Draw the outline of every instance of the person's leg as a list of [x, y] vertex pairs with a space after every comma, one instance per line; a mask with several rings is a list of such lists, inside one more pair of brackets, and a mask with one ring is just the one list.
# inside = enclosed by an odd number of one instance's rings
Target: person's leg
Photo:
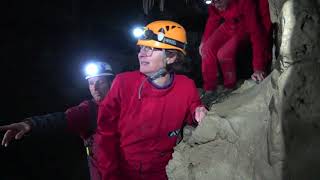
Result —
[[225, 33], [223, 29], [223, 25], [221, 25], [204, 43], [202, 46], [201, 55], [202, 53], [202, 69], [203, 83], [203, 87], [205, 91], [212, 91], [216, 89], [217, 85], [217, 75], [218, 71], [217, 58], [217, 54], [218, 50], [222, 47], [225, 42], [227, 42], [230, 37], [227, 33]]
[[217, 56], [221, 69], [223, 76], [224, 83], [224, 87], [230, 89], [235, 87], [237, 81], [236, 70], [236, 57], [238, 50], [241, 45], [247, 38], [246, 34], [238, 34], [236, 35], [235, 35], [223, 45], [223, 47], [218, 51]]

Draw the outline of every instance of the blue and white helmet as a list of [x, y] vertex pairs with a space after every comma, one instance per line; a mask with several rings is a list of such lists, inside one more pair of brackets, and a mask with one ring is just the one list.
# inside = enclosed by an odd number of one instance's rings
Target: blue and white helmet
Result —
[[113, 73], [112, 68], [109, 63], [98, 61], [94, 62], [91, 62], [87, 64], [86, 63], [85, 70], [85, 79], [88, 79], [93, 77], [102, 76], [114, 76], [114, 71]]

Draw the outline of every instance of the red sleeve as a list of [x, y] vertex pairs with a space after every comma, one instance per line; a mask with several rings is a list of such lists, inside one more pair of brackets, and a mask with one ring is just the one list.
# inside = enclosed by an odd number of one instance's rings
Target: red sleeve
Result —
[[[88, 135], [88, 128], [90, 125], [90, 120], [91, 122], [89, 108], [89, 102], [87, 101], [85, 101], [83, 102], [77, 106], [72, 107], [66, 110], [66, 113], [65, 111], [67, 122], [69, 132], [70, 131], [73, 133], [78, 134], [83, 138], [87, 137]], [[97, 119], [93, 120], [96, 121], [96, 120]]]
[[271, 56], [271, 49], [269, 44], [270, 42], [268, 33], [263, 24], [262, 21], [258, 21], [258, 17], [257, 9], [258, 9], [255, 3], [251, 0], [245, 0], [243, 1], [244, 7], [243, 12], [245, 12], [245, 27], [247, 27], [248, 32], [249, 32], [253, 50], [253, 68], [256, 72], [256, 70], [264, 71], [267, 69], [265, 69], [267, 64], [270, 60]]
[[97, 144], [97, 154], [98, 168], [103, 180], [114, 180], [118, 179], [120, 150], [119, 151], [120, 147], [118, 131], [118, 121], [121, 109], [120, 107], [121, 97], [120, 92], [121, 88], [120, 87], [121, 81], [117, 76], [113, 82], [111, 89], [106, 97], [100, 105], [98, 115], [98, 122], [96, 142]]
[[218, 28], [220, 24], [220, 20], [221, 18], [216, 9], [214, 6], [210, 5], [208, 8], [208, 13], [209, 15], [206, 24], [204, 32], [202, 37], [202, 41], [200, 42], [205, 42], [213, 32], [214, 30]]
[[190, 91], [191, 99], [189, 107], [189, 112], [186, 118], [186, 121], [188, 125], [193, 125], [198, 122], [195, 121], [195, 110], [198, 106], [199, 107], [203, 106], [200, 99], [198, 92], [194, 83], [192, 81], [192, 88], [191, 86], [189, 93]]

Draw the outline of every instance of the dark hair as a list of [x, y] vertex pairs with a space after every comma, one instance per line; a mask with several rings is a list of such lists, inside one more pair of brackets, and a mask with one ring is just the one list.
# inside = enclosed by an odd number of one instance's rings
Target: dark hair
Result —
[[110, 85], [112, 84], [114, 77], [113, 75], [109, 75], [105, 76], [100, 76], [103, 77], [107, 80]]
[[186, 58], [184, 54], [180, 51], [173, 49], [166, 49], [165, 51], [166, 57], [170, 57], [169, 58], [176, 56], [176, 58], [175, 62], [172, 63], [167, 65], [166, 68], [168, 72], [173, 72], [177, 74], [189, 75], [191, 72], [190, 63], [189, 63], [185, 60]]
[[107, 78], [107, 79], [110, 83], [111, 85], [115, 77], [115, 75], [110, 75], [105, 77]]

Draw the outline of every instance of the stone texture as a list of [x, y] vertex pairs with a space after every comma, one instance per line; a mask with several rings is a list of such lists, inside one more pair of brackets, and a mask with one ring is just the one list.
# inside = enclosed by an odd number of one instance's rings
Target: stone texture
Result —
[[167, 172], [170, 179], [184, 179], [188, 180], [197, 179], [265, 179], [266, 177], [274, 179], [278, 176], [269, 159], [269, 145], [267, 140], [270, 123], [270, 114], [267, 110], [275, 90], [272, 86], [271, 79], [273, 78], [277, 79], [278, 73], [274, 72], [274, 77], [270, 77], [261, 84], [257, 85], [247, 82], [245, 86], [236, 91], [227, 99], [223, 102], [212, 107], [208, 116], [193, 132], [191, 137], [187, 140], [182, 141], [175, 149], [174, 157], [167, 167]]
[[275, 60], [278, 64], [270, 75], [261, 83], [257, 84], [247, 81], [237, 90], [222, 102], [214, 105], [205, 120], [195, 129], [189, 128], [185, 130], [188, 135], [181, 143], [176, 146], [173, 156], [167, 167], [167, 172], [169, 179], [180, 180], [210, 180], [234, 180], [253, 179], [257, 180], [304, 179], [320, 179], [320, 103], [319, 99], [320, 93], [320, 38], [319, 1], [311, 1], [295, 0], [283, 1], [269, 0], [271, 13], [272, 21], [280, 26], [276, 33], [279, 37], [276, 47], [280, 53]]

